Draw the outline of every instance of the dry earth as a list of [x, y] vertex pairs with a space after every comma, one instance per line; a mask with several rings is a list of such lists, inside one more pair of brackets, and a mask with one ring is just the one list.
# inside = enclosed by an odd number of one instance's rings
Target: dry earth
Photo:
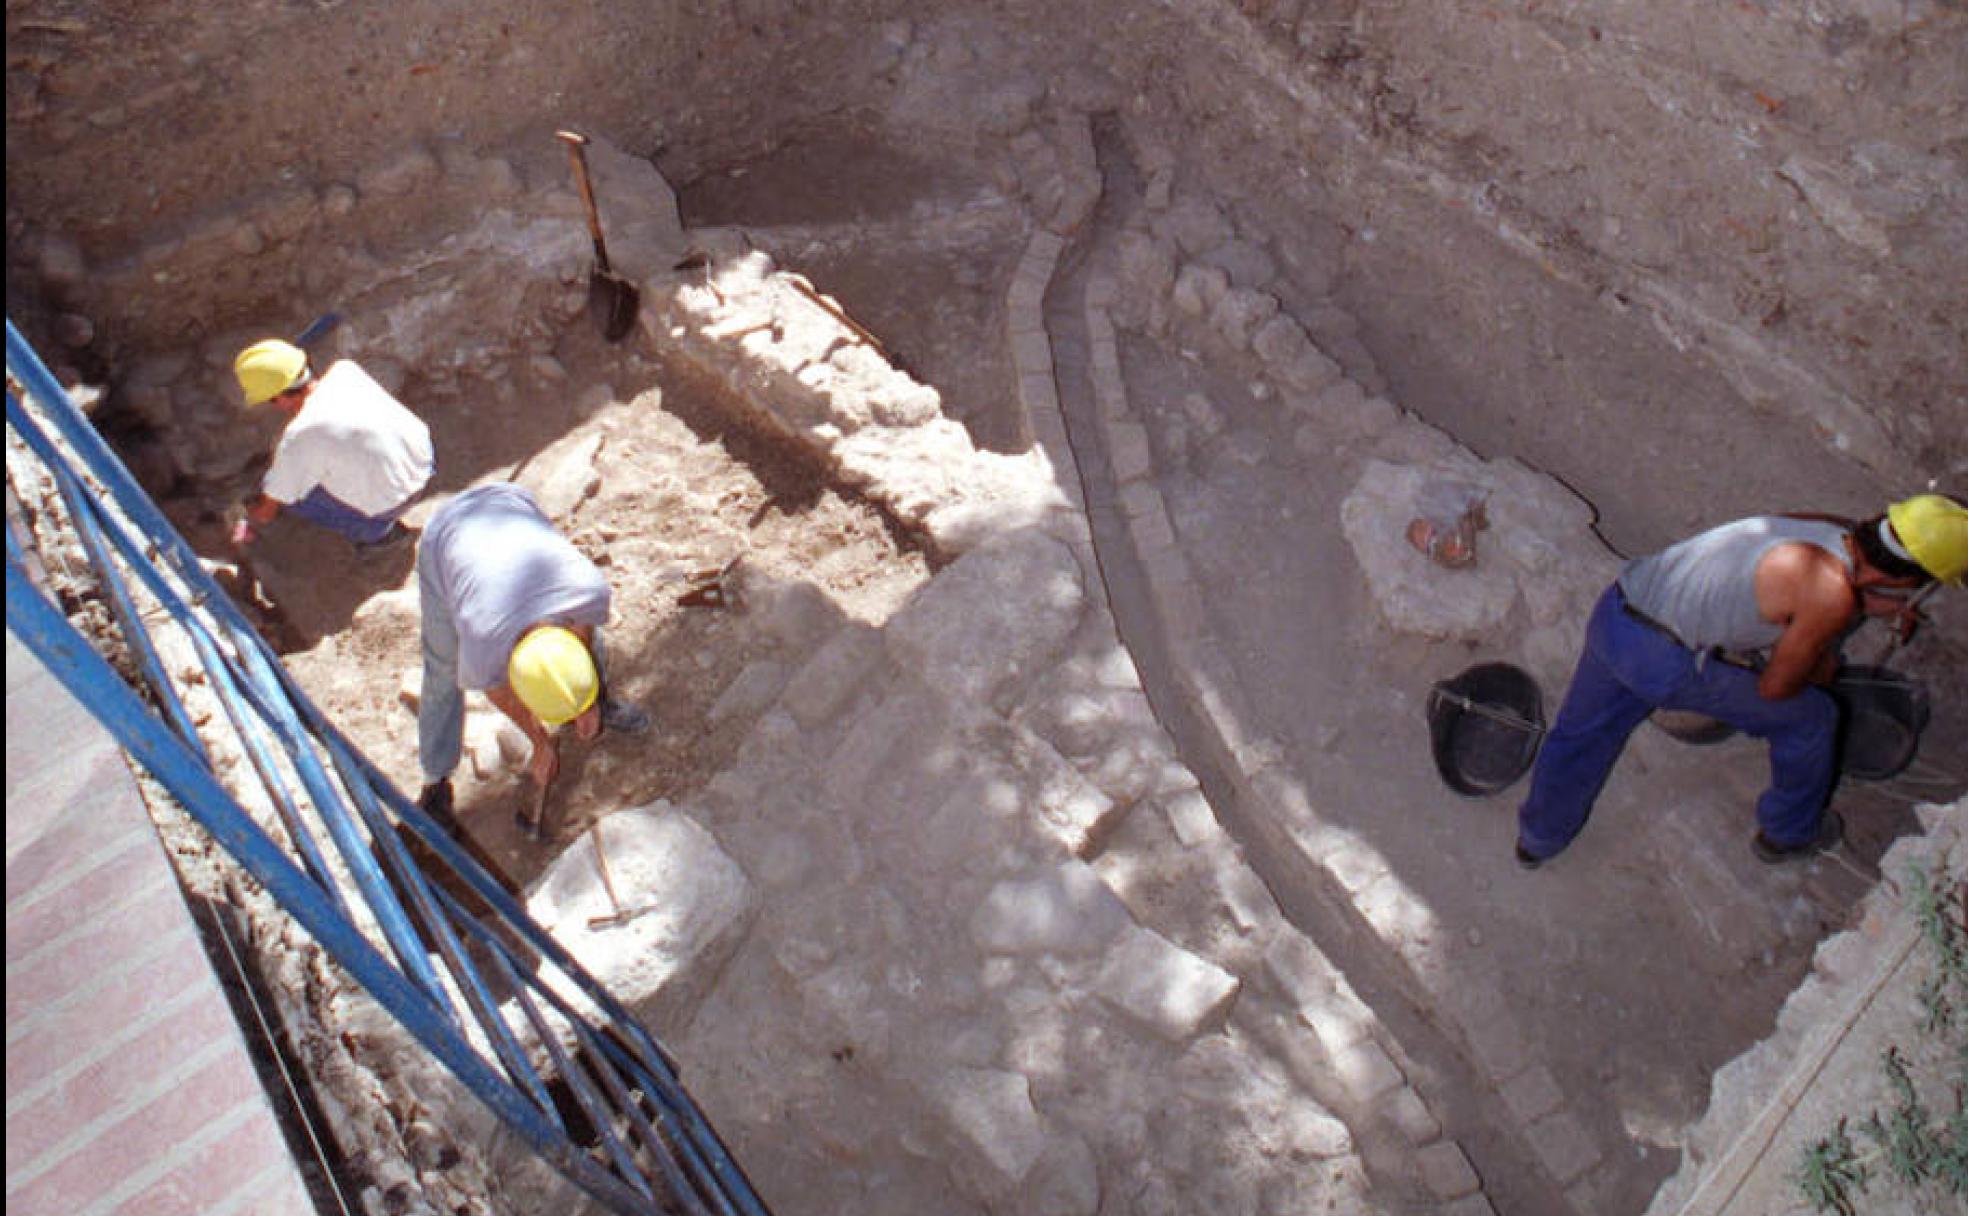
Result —
[[[147, 286], [128, 325], [176, 334], [180, 346], [146, 365], [170, 389], [155, 419], [120, 413], [128, 452], [184, 529], [217, 562], [224, 509], [251, 488], [269, 433], [189, 395], [219, 396], [225, 359], [240, 340], [338, 306], [351, 318], [330, 347], [372, 364], [433, 427], [441, 457], [436, 499], [489, 476], [537, 486], [575, 542], [608, 569], [618, 598], [609, 651], [618, 684], [656, 717], [649, 737], [570, 747], [547, 842], [522, 840], [510, 819], [525, 795], [510, 737], [479, 701], [459, 800], [466, 827], [516, 884], [534, 880], [600, 813], [696, 795], [730, 763], [750, 725], [727, 696], [787, 652], [787, 621], [882, 623], [927, 584], [933, 564], [909, 530], [829, 482], [804, 455], [733, 426], [708, 403], [716, 394], [642, 345], [604, 345], [581, 317], [584, 241], [558, 150], [542, 135], [495, 151], [450, 141], [366, 169], [357, 191], [330, 187], [298, 209], [339, 228], [315, 250], [258, 277], [237, 269], [182, 289], [195, 303], [172, 330], [167, 287]], [[1637, 1211], [1707, 1101], [1710, 1072], [1765, 1034], [1819, 941], [1878, 877], [1872, 863], [1914, 825], [1905, 788], [1844, 788], [1856, 842], [1840, 864], [1775, 875], [1744, 864], [1745, 806], [1761, 782], [1761, 754], [1741, 739], [1701, 754], [1643, 734], [1573, 860], [1528, 880], [1508, 866], [1509, 798], [1468, 803], [1444, 793], [1428, 768], [1419, 714], [1429, 681], [1524, 638], [1425, 643], [1384, 630], [1337, 521], [1362, 465], [1282, 412], [1250, 351], [1217, 349], [1137, 319], [1120, 337], [1125, 380], [1153, 444], [1156, 479], [1234, 676], [1324, 815], [1368, 838], [1432, 911], [1440, 954], [1497, 982], [1593, 1132], [1615, 1147], [1611, 1181], [1574, 1211]], [[1323, 215], [1280, 217], [1298, 198], [1272, 188], [1283, 167], [1257, 142], [1207, 150], [1161, 147], [1137, 112], [1129, 163], [1103, 156], [1111, 206], [1073, 256], [1109, 255], [1147, 196], [1164, 245], [1274, 293], [1355, 383], [1414, 405], [1488, 457], [1528, 447], [1575, 475], [1615, 548], [1636, 552], [1717, 518], [1759, 508], [1871, 509], [1888, 487], [1784, 412], [1698, 408], [1716, 390], [1711, 369], [1663, 365], [1656, 323], [1636, 309], [1627, 330], [1581, 310], [1507, 316], [1495, 300], [1558, 291], [1530, 261], [1465, 297], [1395, 250], [1397, 238], [1477, 251], [1470, 230], [1367, 193]], [[847, 304], [989, 452], [1025, 452], [1003, 301], [1039, 201], [1017, 145], [1063, 97], [1103, 113], [1127, 107], [1125, 91], [1089, 72], [1053, 88], [992, 68], [1015, 50], [959, 20], [892, 24], [862, 49], [898, 79], [897, 112], [1006, 115], [991, 138], [947, 146], [843, 114], [726, 144], [752, 150], [684, 161], [680, 205], [690, 226], [731, 225]], [[322, 705], [399, 783], [413, 787], [417, 628], [410, 560], [365, 566], [334, 539], [286, 521], [271, 527], [253, 559], [266, 630]], [[1452, 1050], [1417, 1049], [1410, 1066], [1478, 1161], [1498, 1211], [1558, 1210], [1522, 1155], [1480, 1125], [1497, 1112]], [[1968, 646], [1960, 606], [1941, 602], [1935, 629], [1903, 658], [1945, 693], [1926, 759], [1960, 769]], [[1384, 959], [1351, 976], [1404, 1041], [1440, 1045], [1445, 1035], [1428, 995]], [[680, 575], [741, 556], [742, 609], [679, 607]], [[249, 222], [217, 223], [155, 256], [279, 242], [278, 198]], [[62, 58], [67, 32], [33, 30], [54, 107], [98, 70]], [[360, 141], [333, 122], [265, 135], [345, 165]], [[208, 21], [168, 34], [144, 22], [142, 54], [199, 54], [226, 37]], [[1316, 921], [1316, 901], [1246, 840], [1251, 860], [1295, 919]], [[1550, 395], [1550, 368], [1574, 368], [1582, 400], [1605, 384], [1631, 386], [1587, 411]], [[450, 83], [443, 66], [377, 86], [371, 109]], [[1537, 638], [1547, 695], [1555, 698], [1571, 636], [1549, 626]], [[1373, 62], [1336, 46], [1330, 68], [1391, 105]], [[242, 299], [269, 300], [267, 318], [208, 332], [196, 316], [235, 316]], [[380, 62], [396, 49], [379, 27], [358, 23], [350, 46]], [[149, 103], [166, 119], [194, 122], [195, 95], [162, 93]], [[1137, 816], [1115, 847], [1156, 845], [1161, 820]], [[480, 51], [514, 58], [529, 27], [516, 20]], [[63, 246], [35, 244], [38, 270], [59, 287]], [[513, 248], [538, 251], [524, 282], [501, 278]], [[435, 268], [456, 290], [434, 305], [418, 276]], [[71, 350], [78, 372], [142, 374], [94, 366], [88, 341]], [[1179, 905], [1182, 884], [1156, 874], [1156, 898]], [[482, 219], [509, 210], [519, 226], [487, 236]], [[157, 206], [197, 181], [150, 185]], [[1103, 572], [1120, 600], [1128, 578], [1118, 562]], [[768, 1153], [773, 1137], [749, 1125], [746, 1145]], [[108, 230], [116, 217], [91, 209], [82, 227]], [[1467, 327], [1459, 341], [1430, 341], [1451, 322]], [[1960, 792], [1958, 770], [1931, 793]]]

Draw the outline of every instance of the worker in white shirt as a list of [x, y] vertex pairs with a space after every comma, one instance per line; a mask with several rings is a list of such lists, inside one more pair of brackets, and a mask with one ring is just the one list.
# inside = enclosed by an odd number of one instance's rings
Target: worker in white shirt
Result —
[[290, 417], [262, 483], [261, 492], [245, 504], [245, 517], [234, 528], [231, 541], [239, 547], [252, 543], [256, 530], [284, 510], [342, 534], [363, 554], [392, 551], [414, 536], [398, 518], [430, 481], [435, 465], [428, 426], [350, 359], [337, 360], [317, 377], [304, 350], [284, 340], [268, 339], [250, 345], [235, 358], [234, 370], [248, 407], [270, 403]]

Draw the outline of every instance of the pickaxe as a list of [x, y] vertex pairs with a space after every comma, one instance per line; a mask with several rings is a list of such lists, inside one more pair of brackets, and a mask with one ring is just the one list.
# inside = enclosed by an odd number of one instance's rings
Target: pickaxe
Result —
[[607, 859], [601, 831], [601, 824], [598, 820], [591, 828], [598, 871], [609, 899], [613, 911], [607, 915], [590, 917], [586, 924], [591, 931], [623, 925], [648, 912], [656, 910], [657, 904], [649, 904], [633, 909], [624, 909], [619, 900]]

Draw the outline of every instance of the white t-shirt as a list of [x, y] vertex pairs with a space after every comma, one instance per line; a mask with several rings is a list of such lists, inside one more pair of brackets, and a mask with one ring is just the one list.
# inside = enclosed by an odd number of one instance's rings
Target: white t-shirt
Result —
[[434, 470], [433, 452], [428, 427], [353, 361], [340, 359], [327, 369], [281, 437], [261, 487], [267, 496], [287, 505], [298, 501], [318, 487], [363, 514], [380, 515], [397, 507], [426, 486]]

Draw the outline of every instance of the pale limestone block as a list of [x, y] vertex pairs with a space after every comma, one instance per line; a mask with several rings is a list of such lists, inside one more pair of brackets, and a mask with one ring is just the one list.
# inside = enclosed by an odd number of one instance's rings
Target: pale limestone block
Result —
[[1480, 1180], [1459, 1144], [1450, 1140], [1442, 1140], [1423, 1148], [1417, 1156], [1417, 1163], [1430, 1192], [1442, 1200], [1451, 1200], [1476, 1192], [1480, 1187]]
[[1062, 863], [1028, 877], [997, 883], [978, 906], [971, 919], [972, 937], [980, 949], [992, 954], [1084, 954], [1100, 951], [1132, 921], [1125, 907], [1087, 864], [1075, 860]]
[[1135, 925], [1126, 930], [1110, 950], [1093, 987], [1099, 996], [1149, 1029], [1172, 1042], [1183, 1042], [1199, 1033], [1226, 1011], [1237, 995], [1241, 982], [1210, 962], [1179, 947], [1153, 931]]
[[927, 1087], [927, 1096], [959, 1148], [988, 1169], [990, 1190], [1009, 1190], [1023, 1181], [1046, 1149], [1046, 1134], [1039, 1115], [1033, 1104], [1027, 1079], [1020, 1074], [994, 1069], [959, 1068], [935, 1077]]

